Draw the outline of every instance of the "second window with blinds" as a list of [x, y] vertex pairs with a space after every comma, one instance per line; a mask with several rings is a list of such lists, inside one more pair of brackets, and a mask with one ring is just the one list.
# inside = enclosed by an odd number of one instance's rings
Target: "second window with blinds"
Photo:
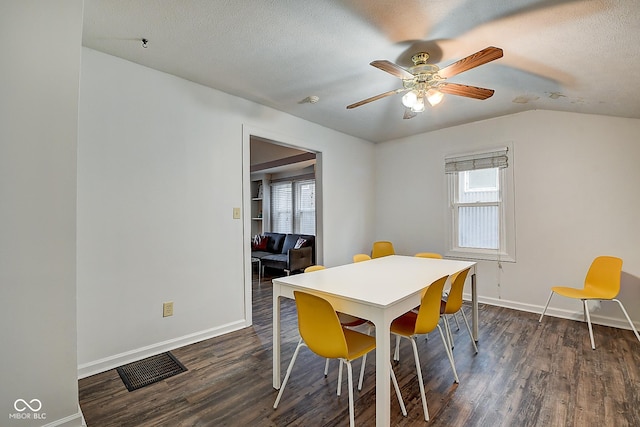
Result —
[[315, 179], [305, 179], [303, 180], [292, 180], [272, 182], [270, 186], [271, 192], [271, 222], [270, 227], [272, 232], [285, 233], [293, 233], [315, 235], [316, 214], [315, 209]]
[[513, 151], [509, 148], [501, 148], [484, 152], [451, 156], [445, 157], [445, 168], [449, 189], [449, 246], [447, 256], [482, 259], [495, 259], [505, 261], [515, 261], [515, 228], [513, 186]]

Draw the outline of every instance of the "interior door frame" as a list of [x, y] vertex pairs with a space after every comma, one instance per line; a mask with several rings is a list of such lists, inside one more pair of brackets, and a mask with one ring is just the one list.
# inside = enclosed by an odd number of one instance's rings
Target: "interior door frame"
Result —
[[252, 136], [272, 141], [276, 144], [312, 152], [316, 154], [315, 178], [316, 182], [316, 236], [315, 241], [316, 263], [322, 264], [323, 260], [323, 192], [322, 177], [323, 164], [322, 153], [307, 143], [298, 139], [272, 131], [243, 124], [242, 149], [242, 219], [243, 237], [242, 248], [243, 246], [244, 293], [245, 297], [244, 308], [245, 320], [247, 325], [252, 325], [252, 276], [251, 247], [250, 243], [251, 237], [251, 188], [250, 141]]

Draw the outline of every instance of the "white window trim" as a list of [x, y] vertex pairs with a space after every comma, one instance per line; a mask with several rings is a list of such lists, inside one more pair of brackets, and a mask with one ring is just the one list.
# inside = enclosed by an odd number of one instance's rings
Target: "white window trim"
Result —
[[[448, 258], [497, 261], [502, 262], [516, 262], [515, 208], [514, 157], [513, 145], [508, 143], [507, 147], [509, 155], [509, 166], [501, 170], [499, 174], [502, 201], [498, 202], [487, 202], [483, 205], [500, 205], [500, 246], [499, 250], [479, 249], [458, 247], [458, 229], [454, 209], [458, 206], [464, 206], [466, 203], [451, 204], [457, 181], [452, 175], [445, 180], [447, 187], [447, 249], [444, 255]], [[449, 155], [445, 157], [469, 156], [496, 151], [495, 149], [480, 152]], [[479, 206], [475, 203], [470, 205]]]

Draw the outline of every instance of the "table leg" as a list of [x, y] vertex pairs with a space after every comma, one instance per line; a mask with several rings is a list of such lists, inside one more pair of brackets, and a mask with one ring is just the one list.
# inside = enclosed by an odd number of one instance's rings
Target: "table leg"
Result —
[[376, 334], [376, 426], [381, 427], [390, 425], [390, 388], [391, 384], [390, 375], [391, 364], [389, 359], [391, 355], [390, 326], [391, 320], [387, 320], [383, 318], [378, 321], [374, 321]]
[[476, 275], [475, 271], [471, 276], [471, 281], [472, 303], [472, 331], [473, 339], [478, 343], [478, 326], [479, 322], [478, 315], [478, 301], [477, 292]]
[[280, 358], [281, 354], [280, 350], [281, 346], [281, 327], [280, 322], [281, 318], [280, 313], [280, 305], [279, 286], [274, 284], [273, 289], [273, 386], [275, 389], [279, 389], [281, 385], [281, 372], [280, 365], [281, 367]]

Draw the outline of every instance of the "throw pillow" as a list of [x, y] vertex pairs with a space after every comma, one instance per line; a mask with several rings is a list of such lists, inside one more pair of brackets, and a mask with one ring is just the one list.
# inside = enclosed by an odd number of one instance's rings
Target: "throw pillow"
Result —
[[258, 245], [256, 246], [256, 250], [261, 251], [266, 251], [269, 240], [269, 237], [267, 236], [260, 236], [260, 241]]
[[252, 239], [252, 250], [257, 251], [265, 251], [269, 240], [268, 236], [259, 235], [255, 235]]
[[299, 249], [305, 246], [307, 240], [300, 237], [301, 238], [298, 238], [294, 246], [294, 249]]

